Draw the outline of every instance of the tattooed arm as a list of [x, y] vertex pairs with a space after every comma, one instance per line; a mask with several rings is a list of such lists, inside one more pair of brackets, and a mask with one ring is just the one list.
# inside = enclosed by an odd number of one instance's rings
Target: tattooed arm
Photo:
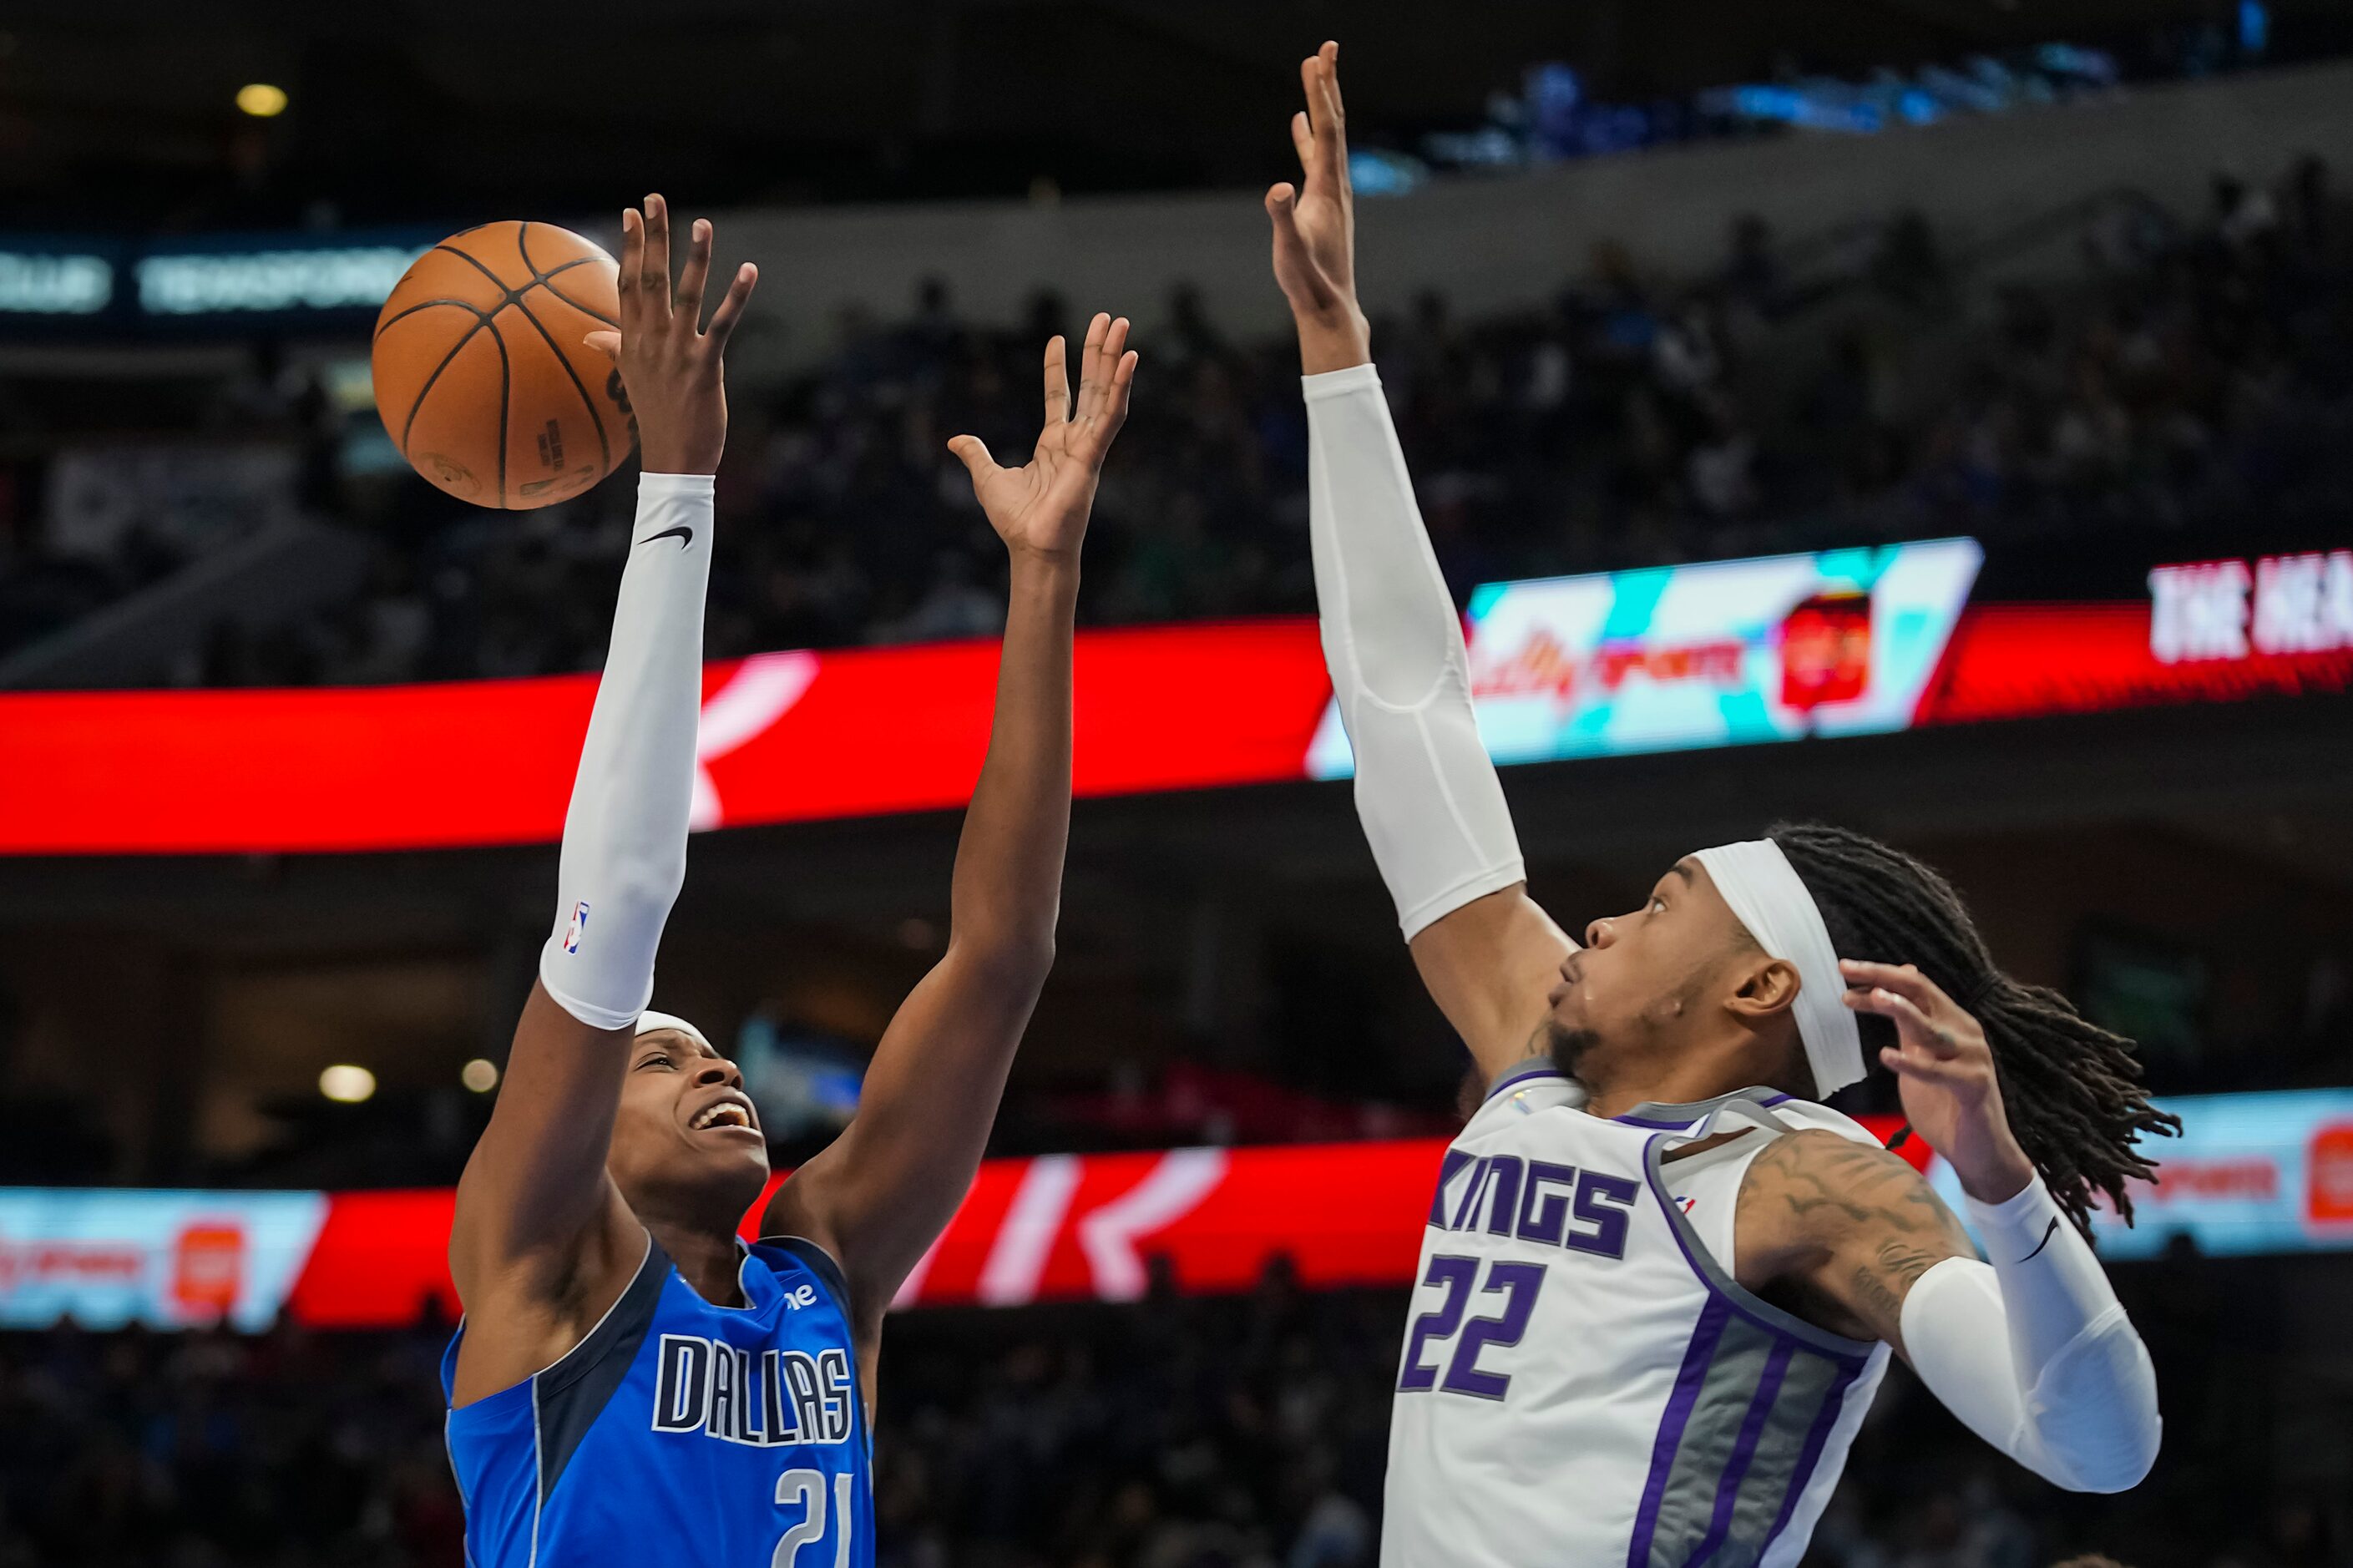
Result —
[[1836, 1333], [1884, 1342], [1908, 1361], [1927, 1388], [1977, 1435], [2046, 1479], [2069, 1489], [2110, 1492], [2135, 1486], [2154, 1464], [2162, 1433], [2151, 1361], [2083, 1237], [2066, 1224], [2039, 1178], [1999, 1205], [1970, 1199], [1970, 1211], [1993, 1258], [1982, 1263], [1956, 1216], [1900, 1157], [1820, 1130], [1781, 1136], [1751, 1162], [1737, 1203], [1736, 1278], [1749, 1289]]
[[1959, 1221], [1912, 1167], [1898, 1155], [1823, 1131], [1807, 1131], [1778, 1137], [1750, 1163], [1738, 1198], [1736, 1276], [1743, 1286], [1822, 1327], [1852, 1338], [1883, 1341], [1903, 1354], [1903, 1305], [1913, 1286], [1935, 1265], [1951, 1258], [1974, 1259], [1977, 1254]]

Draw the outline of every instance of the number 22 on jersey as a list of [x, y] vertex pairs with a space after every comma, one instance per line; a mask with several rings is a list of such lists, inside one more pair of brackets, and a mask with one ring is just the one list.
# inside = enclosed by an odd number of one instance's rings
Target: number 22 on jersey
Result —
[[[1418, 1317], [1411, 1327], [1398, 1387], [1398, 1393], [1440, 1392], [1501, 1401], [1509, 1390], [1510, 1374], [1480, 1364], [1483, 1352], [1517, 1346], [1526, 1331], [1550, 1264], [1518, 1258], [1494, 1258], [1482, 1268], [1476, 1257], [1433, 1255], [1420, 1283], [1444, 1290], [1439, 1307]], [[1449, 1230], [1475, 1227], [1482, 1201], [1488, 1205], [1487, 1232], [1609, 1259], [1623, 1257], [1629, 1210], [1637, 1190], [1632, 1181], [1504, 1154], [1478, 1162]], [[1472, 1297], [1499, 1299], [1495, 1310], [1466, 1319]], [[1572, 1190], [1576, 1222], [1564, 1224]]]

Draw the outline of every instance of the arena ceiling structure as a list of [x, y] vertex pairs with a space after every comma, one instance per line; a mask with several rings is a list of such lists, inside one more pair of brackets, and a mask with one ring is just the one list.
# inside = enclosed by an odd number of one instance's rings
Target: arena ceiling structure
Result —
[[[1296, 59], [1325, 35], [1345, 34], [1353, 117], [1360, 142], [1479, 124], [1492, 94], [1514, 91], [1532, 65], [1564, 61], [1596, 99], [1630, 102], [1810, 71], [1853, 79], [2065, 39], [2134, 53], [2242, 22], [2237, 0], [1793, 0], [1766, 8], [1724, 0], [1600, 0], [1573, 6], [1468, 0], [1440, 9], [1398, 0], [1259, 0], [1248, 5], [1156, 0], [677, 0], [654, 8], [598, 5], [556, 12], [503, 0], [388, 0], [348, 6], [235, 0], [194, 8], [148, 0], [21, 0], [0, 17], [0, 197], [21, 227], [173, 228], [397, 222], [529, 199], [543, 210], [599, 207], [659, 184], [681, 200], [715, 205], [1252, 184], [1282, 173]], [[2348, 24], [2331, 0], [2275, 0], [2263, 11], [2275, 54], [2335, 49]], [[265, 118], [238, 110], [240, 88], [282, 89], [283, 109]]]

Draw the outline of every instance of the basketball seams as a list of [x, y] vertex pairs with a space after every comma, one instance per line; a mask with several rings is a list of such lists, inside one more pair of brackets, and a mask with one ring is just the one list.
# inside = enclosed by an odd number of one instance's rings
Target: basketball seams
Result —
[[472, 255], [445, 242], [431, 247], [437, 251], [441, 251], [459, 258], [489, 278], [502, 294], [511, 298], [514, 291], [489, 265]]
[[373, 337], [380, 338], [390, 326], [421, 310], [437, 306], [451, 306], [466, 310], [474, 314], [478, 321], [486, 320], [489, 314], [470, 301], [451, 298], [438, 298], [416, 302], [386, 316], [377, 323]]
[[544, 288], [553, 296], [608, 327], [618, 327], [616, 320], [565, 293], [548, 280], [558, 273], [599, 258], [593, 257], [578, 258], [542, 274], [531, 261], [519, 231], [517, 241], [519, 255], [532, 276], [532, 281], [520, 289], [513, 289], [489, 265], [480, 259], [445, 242], [433, 247], [459, 257], [480, 271], [503, 291], [511, 301], [519, 302], [520, 294], [534, 285]]
[[[608, 327], [618, 328], [617, 321], [567, 295], [543, 278], [538, 284], [553, 296], [583, 313]], [[584, 261], [596, 259], [583, 258]]]
[[482, 329], [487, 330], [498, 349], [501, 362], [498, 447], [497, 488], [498, 505], [502, 509], [506, 506], [506, 479], [512, 376], [512, 363], [502, 336], [494, 319], [482, 322]]
[[[498, 443], [497, 504], [503, 509], [506, 503], [507, 447], [512, 392], [512, 359], [493, 318], [496, 312], [485, 316], [475, 330], [489, 330], [501, 358], [501, 397]], [[513, 301], [514, 292], [490, 266], [472, 255], [445, 242], [432, 247], [462, 258], [488, 277], [508, 297], [501, 305]]]
[[[401, 447], [404, 458], [410, 458], [409, 442], [415, 422], [425, 400], [442, 374], [472, 339], [489, 325], [489, 318], [483, 315], [458, 339], [419, 389], [413, 400], [402, 432]], [[501, 344], [502, 363], [505, 353]]]
[[609, 259], [596, 255], [578, 257], [543, 271], [530, 258], [527, 246], [528, 223], [519, 225], [516, 243], [519, 256], [533, 276], [534, 283], [560, 300], [608, 327], [617, 328], [617, 321], [575, 300], [554, 287], [551, 279], [561, 273], [599, 259]]
[[[529, 222], [519, 222], [516, 240], [518, 255], [533, 276], [533, 282], [555, 298], [607, 327], [617, 328], [617, 321], [579, 302], [554, 287], [551, 281], [554, 276], [571, 268], [598, 259], [596, 256], [579, 257], [544, 271], [541, 270], [529, 256], [527, 243]], [[603, 429], [599, 421], [600, 439]]]
[[589, 414], [599, 438], [601, 458], [606, 470], [609, 471], [612, 461], [609, 439], [600, 416], [587, 389], [569, 358], [558, 345], [552, 332], [519, 296], [512, 304], [539, 333], [549, 348], [552, 355], [563, 369]]

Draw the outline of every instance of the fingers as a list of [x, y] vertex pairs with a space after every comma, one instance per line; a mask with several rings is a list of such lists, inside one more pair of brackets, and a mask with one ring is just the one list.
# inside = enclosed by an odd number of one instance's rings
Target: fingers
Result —
[[604, 355], [617, 365], [621, 338], [620, 332], [614, 331], [596, 331], [586, 334], [583, 341], [587, 347]]
[[1321, 310], [1330, 308], [1333, 293], [1309, 253], [1306, 242], [1298, 226], [1296, 211], [1298, 196], [1297, 189], [1286, 181], [1271, 186], [1264, 201], [1273, 231], [1274, 268], [1279, 281], [1294, 310]]
[[1102, 421], [1103, 428], [1102, 441], [1105, 446], [1123, 426], [1127, 416], [1133, 382], [1139, 362], [1139, 356], [1134, 350], [1126, 350], [1117, 360], [1112, 376], [1112, 389]]
[[1046, 346], [1043, 365], [1044, 385], [1044, 421], [1049, 427], [1069, 421], [1071, 395], [1066, 363], [1066, 340], [1060, 334], [1055, 334]]
[[999, 470], [983, 441], [970, 435], [958, 435], [947, 443], [949, 451], [964, 463], [976, 488]]
[[1914, 965], [1896, 965], [1863, 961], [1841, 960], [1841, 973], [1850, 984], [1880, 987], [1909, 999], [1923, 1013], [1934, 1012], [1951, 1001], [1943, 991]]
[[1327, 41], [1316, 54], [1303, 64], [1303, 79], [1306, 87], [1313, 133], [1313, 158], [1308, 166], [1312, 176], [1339, 182], [1345, 176], [1345, 117], [1337, 85], [1336, 69], [1337, 42]]
[[712, 314], [705, 338], [713, 349], [723, 352], [743, 314], [758, 280], [757, 267], [748, 262], [738, 267], [725, 297]]
[[1895, 1047], [1888, 1047], [1879, 1053], [1882, 1063], [1901, 1078], [1907, 1078], [1928, 1083], [1949, 1085], [1962, 1080], [1968, 1076], [1966, 1070], [1958, 1066], [1924, 1052], [1916, 1052]]
[[712, 228], [707, 220], [697, 219], [691, 225], [689, 250], [675, 289], [676, 314], [691, 327], [700, 326], [706, 279], [712, 258]]
[[1312, 176], [1315, 167], [1314, 140], [1308, 114], [1304, 111], [1295, 111], [1290, 121], [1291, 137], [1303, 174]]
[[668, 321], [670, 315], [670, 238], [666, 204], [659, 195], [649, 195], [644, 205], [644, 237], [638, 273], [641, 314], [648, 322]]
[[1103, 336], [1095, 360], [1097, 391], [1091, 416], [1101, 427], [1097, 441], [1106, 444], [1124, 416], [1125, 389], [1118, 380], [1124, 368], [1132, 382], [1134, 355], [1125, 348], [1132, 326], [1127, 317], [1111, 321]]
[[1941, 1060], [1952, 1060], [1961, 1053], [1961, 1042], [1952, 1031], [1936, 1024], [1908, 998], [1884, 987], [1846, 992], [1847, 1005], [1855, 1011], [1883, 1016], [1895, 1023], [1906, 1049], [1915, 1049]]
[[624, 209], [622, 216], [623, 244], [617, 281], [619, 323], [624, 330], [632, 330], [643, 293], [641, 279], [644, 242], [643, 216], [635, 207]]
[[1139, 355], [1126, 346], [1132, 325], [1124, 316], [1112, 321], [1105, 329], [1100, 316], [1094, 324], [1101, 331], [1099, 345], [1094, 331], [1091, 331], [1092, 393], [1082, 391], [1082, 405], [1084, 410], [1070, 450], [1091, 468], [1098, 468], [1127, 416]]
[[1094, 416], [1103, 400], [1107, 373], [1103, 350], [1113, 321], [1107, 313], [1097, 312], [1090, 321], [1081, 357], [1081, 376], [1074, 418], [1082, 422]]

